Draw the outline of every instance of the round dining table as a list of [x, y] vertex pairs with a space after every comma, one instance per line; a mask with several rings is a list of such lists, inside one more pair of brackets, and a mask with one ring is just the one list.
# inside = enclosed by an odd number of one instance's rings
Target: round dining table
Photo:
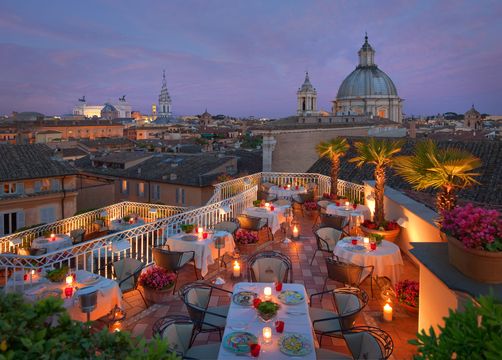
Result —
[[67, 235], [63, 234], [55, 234], [54, 238], [48, 237], [39, 237], [34, 239], [31, 244], [31, 249], [46, 249], [47, 253], [59, 250], [59, 249], [71, 247], [73, 245], [71, 237]]
[[[390, 279], [392, 284], [396, 284], [399, 280], [402, 270], [403, 261], [399, 247], [395, 244], [386, 240], [382, 240], [381, 244], [377, 246], [376, 250], [370, 250], [369, 245], [365, 246], [361, 237], [345, 237], [336, 244], [334, 251], [334, 255], [347, 262], [362, 266], [366, 266], [370, 265], [374, 266], [374, 270], [373, 275], [379, 277], [386, 277]], [[357, 245], [351, 244], [354, 238], [358, 240]]]
[[292, 200], [293, 196], [301, 193], [305, 193], [306, 189], [303, 187], [298, 187], [294, 186], [287, 188], [276, 186], [272, 186], [268, 191], [268, 193], [274, 195], [279, 199], [283, 199]]
[[363, 211], [356, 208], [354, 210], [352, 206], [345, 207], [347, 206], [336, 206], [336, 204], [329, 204], [326, 208], [326, 214], [348, 217], [349, 221], [349, 228], [352, 229], [356, 227], [364, 222], [365, 218]]

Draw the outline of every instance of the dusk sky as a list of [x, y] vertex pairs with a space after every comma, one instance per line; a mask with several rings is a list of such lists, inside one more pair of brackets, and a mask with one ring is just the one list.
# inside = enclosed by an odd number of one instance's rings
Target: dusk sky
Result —
[[502, 115], [502, 1], [247, 1], [88, 1], [16, 1], [0, 2], [0, 114], [9, 114], [13, 111], [38, 111], [48, 115], [70, 113], [77, 99], [85, 94], [90, 104], [99, 104], [126, 95], [134, 110], [149, 113], [151, 104], [156, 103], [161, 86], [162, 69], [166, 70], [167, 80], [175, 114], [198, 114], [206, 108], [213, 114], [278, 117], [294, 114], [296, 110], [296, 91], [303, 81], [305, 69], [309, 71], [313, 85], [317, 88], [319, 108], [329, 110], [342, 81], [357, 65], [357, 52], [363, 43], [365, 30], [376, 53], [375, 61], [393, 80], [404, 103], [404, 114], [433, 114], [447, 111], [464, 112], [474, 103], [479, 112]]

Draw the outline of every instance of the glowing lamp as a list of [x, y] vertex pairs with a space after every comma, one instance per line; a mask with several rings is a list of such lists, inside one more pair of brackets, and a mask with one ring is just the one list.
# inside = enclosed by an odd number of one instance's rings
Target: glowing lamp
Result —
[[393, 310], [392, 306], [388, 303], [386, 303], [383, 308], [383, 320], [386, 322], [391, 322], [392, 320], [393, 314]]

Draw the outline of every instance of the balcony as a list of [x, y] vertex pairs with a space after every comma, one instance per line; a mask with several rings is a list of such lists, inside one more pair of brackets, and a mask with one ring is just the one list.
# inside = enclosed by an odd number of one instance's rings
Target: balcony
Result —
[[[76, 269], [81, 269], [109, 278], [114, 278], [109, 265], [118, 259], [129, 257], [139, 259], [149, 266], [153, 263], [151, 248], [164, 244], [166, 238], [180, 232], [182, 224], [195, 224], [211, 229], [217, 222], [237, 217], [257, 199], [259, 186], [267, 181], [279, 185], [294, 184], [302, 186], [312, 183], [316, 185], [319, 195], [329, 191], [330, 178], [319, 174], [290, 173], [270, 173], [264, 172], [232, 180], [215, 185], [214, 195], [205, 206], [194, 209], [138, 203], [124, 202], [4, 237], [0, 239], [0, 253], [1, 284], [9, 292], [9, 279], [16, 270], [27, 274], [40, 268], [67, 266]], [[268, 241], [266, 233], [259, 233], [260, 243], [253, 249], [241, 249], [242, 274], [246, 273], [245, 263], [248, 256], [255, 251], [275, 250], [289, 257], [292, 262], [293, 282], [304, 284], [308, 295], [322, 291], [327, 272], [323, 254], [319, 252], [310, 265], [317, 246], [312, 230], [314, 219], [305, 215], [297, 208], [294, 213], [300, 227], [300, 239], [291, 243], [284, 243], [285, 234], [280, 230], [275, 232], [273, 241]], [[393, 356], [398, 359], [411, 358], [415, 348], [406, 341], [414, 338], [419, 327], [417, 317], [395, 303], [392, 322], [383, 322], [382, 311], [389, 284], [385, 279], [377, 278], [374, 287], [374, 295], [357, 319], [356, 324], [374, 326], [389, 332], [394, 342]], [[95, 233], [84, 242], [39, 256], [21, 256], [14, 253], [18, 246], [28, 246], [33, 239], [48, 233], [67, 234], [76, 229], [85, 229], [88, 233], [92, 233], [94, 220], [105, 218], [107, 222], [125, 217], [130, 214], [136, 214], [145, 220], [145, 224], [114, 233]], [[179, 296], [171, 296], [166, 304], [156, 304], [146, 308], [137, 290], [123, 294], [123, 303], [127, 316], [121, 325], [123, 329], [131, 331], [135, 335], [152, 336], [152, 325], [160, 318], [169, 314], [188, 313]], [[361, 202], [367, 200], [372, 186], [355, 184], [345, 181], [339, 181], [339, 195]], [[232, 279], [231, 263], [219, 270], [216, 263], [211, 265], [203, 281], [212, 282], [219, 276], [225, 280], [224, 289], [232, 290], [236, 280]], [[419, 270], [405, 248], [402, 252], [404, 263], [401, 279], [419, 280]], [[349, 350], [341, 339], [323, 338], [322, 347], [345, 353]], [[195, 281], [194, 273], [187, 268], [179, 272], [178, 285]], [[201, 334], [197, 337], [195, 345], [219, 340], [218, 334]], [[333, 300], [326, 296], [320, 303], [317, 299], [313, 305], [327, 309], [334, 309]], [[230, 302], [229, 296], [222, 296], [213, 305], [224, 305]], [[127, 242], [127, 246], [122, 250], [113, 250], [111, 244]], [[361, 288], [371, 295], [370, 283], [366, 281]], [[413, 232], [405, 231], [406, 242], [413, 241]], [[328, 280], [328, 288], [333, 288], [336, 284]], [[98, 328], [105, 324], [98, 321], [93, 324]], [[102, 252], [106, 254], [97, 258], [94, 254]], [[408, 212], [409, 222], [414, 221]]]

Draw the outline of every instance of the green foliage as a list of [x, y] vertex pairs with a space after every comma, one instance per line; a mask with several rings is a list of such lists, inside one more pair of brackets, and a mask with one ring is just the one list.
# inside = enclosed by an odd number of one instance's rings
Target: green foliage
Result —
[[372, 137], [365, 142], [357, 142], [354, 144], [357, 154], [358, 155], [348, 161], [355, 163], [359, 168], [366, 164], [372, 164], [379, 168], [384, 168], [393, 164], [395, 155], [400, 152], [403, 142], [401, 141], [392, 141], [385, 139], [380, 139]]
[[325, 156], [331, 159], [334, 157], [338, 158], [344, 156], [350, 147], [350, 146], [345, 138], [338, 137], [327, 141], [321, 142], [316, 146], [316, 150], [320, 157], [324, 157]]
[[445, 320], [445, 326], [440, 328], [441, 333], [437, 335], [431, 326], [428, 334], [423, 330], [417, 335], [417, 339], [411, 340], [408, 342], [417, 346], [418, 354], [413, 358], [416, 360], [469, 359], [480, 359], [495, 360], [501, 358], [502, 350], [502, 304], [496, 302], [492, 296], [487, 296], [479, 298], [479, 306], [469, 303], [464, 312], [457, 312], [450, 309], [449, 315]]
[[258, 311], [264, 314], [276, 314], [280, 306], [278, 304], [271, 301], [264, 301], [260, 303], [257, 308]]
[[48, 272], [47, 273], [46, 277], [52, 282], [61, 282], [65, 280], [66, 276], [68, 273], [68, 266], [65, 265], [61, 267], [62, 268], [52, 270]]
[[380, 245], [381, 243], [384, 238], [384, 236], [374, 233], [376, 234], [370, 234], [369, 237], [375, 241], [377, 245]]
[[181, 224], [180, 228], [182, 228], [180, 229], [186, 233], [190, 233], [194, 230], [195, 226], [195, 224]]
[[19, 294], [0, 294], [0, 360], [29, 359], [120, 359], [169, 360], [180, 359], [177, 355], [169, 351], [167, 343], [157, 338], [149, 342], [139, 338], [133, 338], [128, 332], [121, 332], [109, 333], [106, 329], [100, 332], [92, 332], [84, 324], [70, 319], [64, 307], [62, 300], [51, 297], [32, 304], [25, 302]]
[[262, 137], [260, 136], [251, 136], [247, 134], [242, 138], [241, 148], [256, 149], [257, 147], [262, 145]]

